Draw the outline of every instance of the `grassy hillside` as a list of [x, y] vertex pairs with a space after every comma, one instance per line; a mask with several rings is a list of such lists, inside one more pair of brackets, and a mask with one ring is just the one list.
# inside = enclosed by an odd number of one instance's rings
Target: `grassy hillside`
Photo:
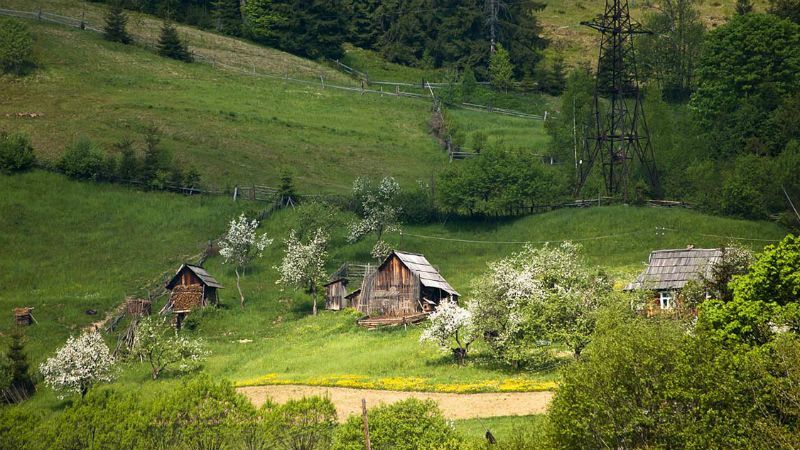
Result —
[[[12, 307], [35, 306], [33, 313], [39, 323], [28, 329], [30, 340], [28, 351], [35, 363], [41, 361], [49, 351], [88, 324], [101, 318], [128, 295], [145, 296], [144, 287], [151, 287], [167, 272], [175, 270], [180, 262], [201, 252], [208, 239], [218, 235], [238, 206], [223, 198], [186, 197], [172, 194], [146, 193], [111, 186], [72, 182], [61, 176], [40, 172], [0, 177], [0, 249], [0, 333], [6, 333], [13, 323]], [[98, 315], [85, 315], [88, 309], [95, 309]]]

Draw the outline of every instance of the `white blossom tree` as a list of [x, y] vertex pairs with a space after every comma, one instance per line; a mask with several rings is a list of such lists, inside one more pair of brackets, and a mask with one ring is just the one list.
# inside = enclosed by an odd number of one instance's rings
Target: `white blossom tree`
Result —
[[285, 241], [285, 254], [280, 266], [274, 267], [281, 274], [276, 284], [308, 289], [313, 299], [313, 315], [317, 315], [317, 286], [327, 278], [324, 267], [328, 255], [327, 253], [328, 235], [322, 228], [316, 230], [310, 240], [304, 244], [293, 228]]
[[354, 197], [359, 203], [361, 219], [350, 224], [348, 238], [349, 243], [356, 242], [371, 234], [375, 234], [377, 239], [371, 253], [373, 257], [380, 260], [386, 257], [392, 249], [382, 239], [384, 233], [398, 231], [400, 230], [399, 220], [400, 208], [395, 205], [396, 198], [400, 191], [399, 183], [392, 177], [384, 177], [376, 188], [369, 178], [359, 177], [354, 181], [353, 190]]
[[546, 355], [542, 342], [553, 341], [565, 344], [572, 349], [577, 358], [588, 343], [593, 332], [598, 308], [608, 299], [612, 285], [604, 274], [584, 266], [579, 256], [580, 247], [567, 242], [556, 247], [547, 245], [539, 249], [529, 244], [522, 251], [490, 264], [488, 273], [476, 283], [473, 298], [467, 308], [472, 312], [477, 334], [484, 337], [494, 356], [514, 366], [533, 362]]
[[154, 380], [168, 367], [172, 367], [175, 372], [187, 372], [195, 369], [201, 364], [203, 359], [208, 353], [204, 348], [201, 341], [177, 335], [170, 328], [161, 326], [152, 318], [145, 318], [137, 325], [131, 352], [131, 356], [147, 361], [151, 367], [151, 375]]
[[261, 257], [265, 248], [273, 242], [268, 238], [266, 234], [257, 234], [256, 230], [260, 224], [256, 219], [248, 220], [243, 213], [238, 219], [231, 220], [228, 230], [220, 243], [220, 254], [223, 258], [225, 264], [234, 264], [237, 281], [237, 287], [240, 297], [240, 304], [243, 309], [245, 301], [240, 285], [240, 270], [243, 274], [245, 269], [255, 258]]
[[[455, 301], [443, 301], [429, 317], [428, 325], [420, 335], [420, 341], [426, 341], [435, 342], [443, 351], [452, 351], [458, 363], [462, 365], [467, 355], [469, 347], [475, 339], [471, 311], [461, 307]], [[456, 347], [451, 348], [451, 343], [455, 343]]]
[[108, 347], [98, 332], [87, 332], [76, 338], [70, 336], [64, 346], [59, 349], [55, 354], [40, 365], [40, 371], [44, 377], [45, 383], [59, 393], [59, 399], [69, 393], [77, 393], [84, 397], [91, 386], [99, 382], [111, 382], [114, 377], [113, 370], [114, 359]]

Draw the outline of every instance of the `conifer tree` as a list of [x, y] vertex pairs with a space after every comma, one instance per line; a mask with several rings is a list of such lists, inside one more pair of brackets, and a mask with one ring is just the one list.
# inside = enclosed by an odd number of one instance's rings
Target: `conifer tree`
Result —
[[510, 60], [509, 54], [501, 44], [497, 42], [496, 51], [490, 56], [489, 70], [491, 86], [506, 91], [512, 86], [513, 78], [513, 66]]
[[126, 26], [128, 18], [119, 2], [113, 2], [105, 18], [106, 22], [104, 29], [104, 35], [107, 40], [114, 42], [119, 42], [124, 44], [128, 44], [132, 42], [131, 36], [126, 32]]
[[242, 33], [242, 26], [243, 20], [239, 0], [215, 0], [212, 4], [216, 30], [221, 33], [233, 36], [240, 36]]
[[162, 27], [158, 45], [158, 51], [159, 55], [187, 62], [191, 62], [193, 58], [189, 52], [187, 46], [180, 38], [174, 25], [170, 21], [165, 21]]
[[735, 10], [737, 15], [742, 15], [750, 13], [753, 11], [753, 5], [751, 0], [736, 0]]
[[34, 391], [34, 384], [29, 372], [29, 365], [27, 357], [24, 351], [25, 339], [23, 333], [19, 330], [14, 330], [11, 334], [11, 339], [6, 356], [10, 364], [10, 381], [9, 388], [5, 393], [5, 401], [18, 402], [24, 400]]

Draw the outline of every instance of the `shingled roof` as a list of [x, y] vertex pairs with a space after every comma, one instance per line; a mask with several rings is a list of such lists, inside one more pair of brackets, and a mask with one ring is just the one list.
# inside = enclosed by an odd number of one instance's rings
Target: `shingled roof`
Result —
[[675, 250], [658, 250], [651, 252], [648, 267], [637, 277], [635, 281], [627, 286], [624, 290], [637, 290], [646, 289], [659, 291], [666, 290], [675, 290], [683, 288], [688, 281], [700, 279], [701, 276], [709, 276], [713, 266], [720, 261], [722, 254], [722, 249], [679, 249]]
[[186, 268], [191, 271], [207, 286], [218, 288], [224, 288], [221, 284], [202, 267], [189, 264], [183, 264], [172, 278], [166, 285], [166, 289], [172, 289], [179, 280], [179, 276], [182, 270]]
[[[419, 276], [421, 284], [426, 287], [439, 289], [452, 295], [461, 296], [440, 274], [423, 255], [413, 253], [398, 251], [393, 251], [392, 254], [396, 255], [405, 266], [413, 273]], [[381, 266], [387, 262], [391, 256], [390, 254]]]

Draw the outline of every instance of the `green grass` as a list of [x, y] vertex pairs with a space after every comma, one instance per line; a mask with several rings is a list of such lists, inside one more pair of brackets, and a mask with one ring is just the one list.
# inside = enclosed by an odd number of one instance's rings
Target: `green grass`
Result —
[[454, 421], [455, 429], [468, 438], [478, 439], [485, 439], [485, 434], [488, 429], [497, 440], [501, 444], [520, 432], [526, 432], [534, 428], [542, 426], [546, 416], [542, 415], [533, 415], [529, 416], [510, 416], [487, 418], [481, 418]]
[[465, 140], [464, 145], [468, 148], [473, 148], [473, 138], [477, 132], [483, 133], [487, 138], [487, 143], [490, 147], [499, 145], [514, 148], [519, 148], [536, 153], [544, 153], [549, 140], [543, 121], [496, 115], [461, 109], [449, 109], [447, 113], [449, 118], [454, 122], [458, 130], [464, 133]]
[[[128, 295], [144, 296], [144, 288], [151, 287], [166, 272], [174, 271], [183, 260], [202, 251], [207, 240], [215, 237], [224, 229], [226, 221], [238, 207], [226, 198], [186, 197], [172, 194], [140, 192], [125, 188], [69, 181], [62, 176], [41, 172], [12, 176], [0, 176], [0, 246], [2, 250], [0, 258], [0, 332], [5, 334], [13, 324], [12, 307], [31, 306], [38, 324], [26, 329], [31, 342], [27, 350], [34, 364], [42, 361], [48, 352], [90, 323], [99, 320]], [[85, 315], [88, 309], [96, 309], [97, 315]]]

